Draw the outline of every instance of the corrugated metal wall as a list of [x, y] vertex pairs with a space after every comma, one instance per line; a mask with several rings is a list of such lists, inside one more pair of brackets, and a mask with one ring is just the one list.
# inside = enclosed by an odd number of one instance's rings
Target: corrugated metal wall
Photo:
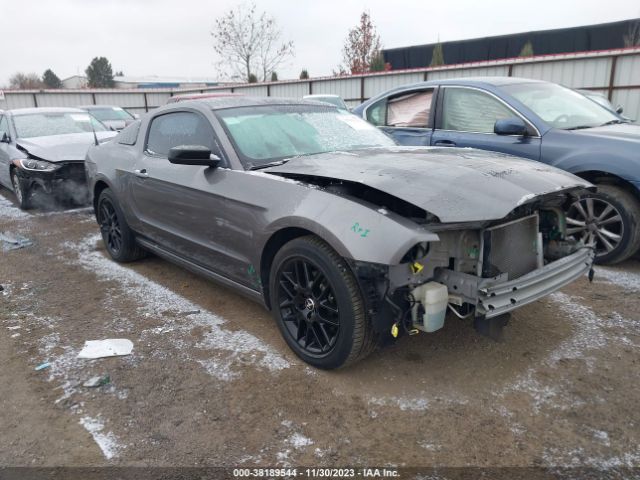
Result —
[[[539, 79], [555, 82], [574, 88], [586, 88], [598, 91], [610, 97], [613, 104], [624, 106], [626, 116], [640, 120], [640, 48], [621, 50], [513, 59], [489, 62], [356, 76], [277, 82], [262, 84], [245, 84], [204, 89], [208, 91], [241, 93], [247, 95], [288, 97], [299, 98], [308, 94], [336, 94], [342, 96], [349, 106], [356, 106], [364, 100], [397, 86], [428, 80], [475, 76], [512, 76]], [[146, 89], [148, 90], [135, 90], [27, 91], [5, 91], [5, 101], [0, 100], [0, 108], [7, 109], [40, 106], [75, 106], [85, 104], [108, 104], [117, 105], [136, 113], [143, 113], [164, 104], [172, 95], [203, 90]]]

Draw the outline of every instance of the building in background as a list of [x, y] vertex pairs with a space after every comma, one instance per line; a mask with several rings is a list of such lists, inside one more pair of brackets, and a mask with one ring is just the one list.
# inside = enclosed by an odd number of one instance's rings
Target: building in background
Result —
[[[527, 55], [546, 55], [609, 50], [637, 46], [640, 19], [628, 20], [602, 24], [559, 29], [526, 32], [499, 36], [444, 42], [442, 42], [444, 65], [451, 65], [514, 58], [523, 54], [523, 48], [529, 43], [533, 51]], [[436, 44], [428, 44], [382, 50], [384, 61], [390, 64], [393, 70], [429, 67]]]
[[88, 85], [88, 81], [86, 76], [80, 75], [75, 75], [61, 80], [62, 87], [66, 89], [77, 89], [86, 88]]

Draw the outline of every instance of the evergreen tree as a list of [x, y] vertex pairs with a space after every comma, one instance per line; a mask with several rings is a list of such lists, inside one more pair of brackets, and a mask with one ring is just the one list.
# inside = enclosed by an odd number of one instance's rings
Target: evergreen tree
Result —
[[113, 71], [110, 62], [104, 57], [95, 57], [85, 71], [88, 81], [88, 86], [94, 88], [113, 88], [115, 84], [113, 77]]
[[58, 76], [50, 69], [47, 69], [44, 73], [42, 78], [43, 82], [47, 88], [53, 89], [57, 89], [62, 88], [62, 83]]
[[435, 67], [445, 65], [444, 57], [443, 52], [443, 48], [441, 43], [437, 43], [434, 47], [432, 55], [432, 59], [430, 65], [431, 67]]

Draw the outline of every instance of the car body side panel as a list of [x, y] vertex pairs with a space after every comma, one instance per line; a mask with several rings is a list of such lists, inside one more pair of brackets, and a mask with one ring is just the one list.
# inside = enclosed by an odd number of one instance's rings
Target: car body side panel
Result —
[[632, 182], [640, 182], [640, 141], [634, 143], [630, 142], [619, 142], [605, 137], [596, 142], [587, 134], [588, 130], [572, 131], [553, 129], [543, 137], [542, 154], [545, 162], [558, 168], [574, 173], [597, 171], [611, 174]]
[[440, 147], [444, 146], [465, 148], [475, 148], [493, 151], [535, 160], [540, 160], [541, 143], [541, 139], [537, 137], [505, 135], [500, 135], [489, 133], [462, 132], [450, 130], [443, 130], [435, 129], [431, 138], [432, 145]]

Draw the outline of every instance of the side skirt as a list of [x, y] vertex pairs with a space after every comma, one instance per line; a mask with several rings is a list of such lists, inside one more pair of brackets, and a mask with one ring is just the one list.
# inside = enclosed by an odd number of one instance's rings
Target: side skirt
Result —
[[153, 242], [143, 238], [137, 237], [136, 242], [144, 248], [149, 250], [161, 257], [186, 269], [222, 285], [229, 287], [246, 297], [260, 304], [266, 308], [266, 304], [262, 293], [245, 286], [227, 278], [208, 269], [192, 262], [174, 253], [167, 250]]

